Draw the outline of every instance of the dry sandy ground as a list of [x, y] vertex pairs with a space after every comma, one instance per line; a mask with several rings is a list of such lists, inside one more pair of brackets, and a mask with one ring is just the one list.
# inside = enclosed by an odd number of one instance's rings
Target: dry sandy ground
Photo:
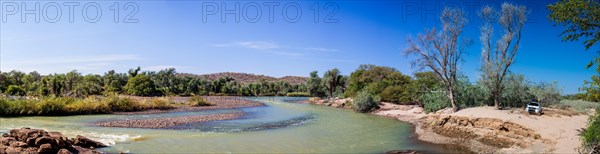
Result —
[[[534, 115], [530, 115], [520, 110], [496, 110], [491, 107], [479, 107], [463, 109], [454, 113], [448, 112], [447, 110], [432, 114], [425, 114], [420, 106], [398, 105], [387, 103], [383, 103], [380, 110], [373, 112], [373, 114], [392, 117], [415, 124], [417, 128], [416, 133], [422, 135], [430, 137], [426, 140], [435, 140], [436, 136], [430, 132], [426, 132], [418, 129], [419, 120], [425, 117], [436, 115], [451, 116], [457, 116], [473, 118], [494, 118], [515, 123], [534, 130], [540, 135], [542, 139], [549, 140], [548, 144], [530, 146], [529, 149], [519, 149], [514, 147], [501, 149], [495, 152], [506, 153], [514, 153], [512, 152], [525, 153], [549, 151], [553, 153], [578, 153], [577, 149], [581, 146], [579, 131], [587, 126], [588, 115], [579, 115], [559, 110], [547, 108], [546, 114], [540, 116]], [[446, 138], [438, 137], [441, 143]]]

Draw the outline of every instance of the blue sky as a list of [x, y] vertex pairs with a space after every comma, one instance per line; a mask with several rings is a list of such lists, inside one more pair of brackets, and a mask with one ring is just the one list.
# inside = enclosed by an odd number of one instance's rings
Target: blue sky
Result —
[[[420, 33], [425, 29], [439, 25], [437, 16], [445, 5], [462, 6], [469, 14], [470, 23], [465, 29], [465, 35], [475, 42], [467, 51], [461, 71], [473, 81], [478, 79], [481, 47], [479, 41], [479, 20], [475, 13], [484, 5], [501, 6], [498, 1], [359, 1], [175, 1], [84, 1], [66, 4], [62, 1], [2, 1], [0, 29], [0, 71], [9, 71], [15, 69], [27, 72], [35, 70], [43, 74], [62, 73], [75, 69], [83, 73], [103, 73], [111, 69], [122, 72], [138, 66], [145, 70], [157, 70], [173, 67], [179, 71], [199, 74], [221, 72], [243, 72], [281, 77], [289, 75], [307, 76], [310, 71], [316, 70], [322, 73], [330, 68], [339, 68], [343, 74], [349, 74], [361, 64], [373, 64], [393, 67], [408, 75], [418, 71], [410, 67], [411, 58], [401, 54], [406, 45], [406, 37]], [[574, 93], [595, 72], [584, 67], [596, 54], [583, 48], [581, 42], [562, 42], [559, 36], [562, 27], [554, 27], [547, 19], [546, 5], [553, 1], [517, 1], [530, 9], [529, 21], [525, 26], [520, 50], [511, 69], [515, 73], [524, 74], [531, 81], [558, 82], [565, 93]], [[23, 3], [28, 10], [34, 9], [37, 2], [40, 10], [22, 13]], [[132, 13], [129, 23], [122, 22]], [[239, 3], [237, 11], [222, 11], [235, 9]], [[39, 17], [41, 22], [35, 22], [35, 17]], [[71, 15], [68, 6], [73, 6]], [[95, 11], [97, 6], [102, 12]], [[116, 9], [119, 15], [115, 16]]]

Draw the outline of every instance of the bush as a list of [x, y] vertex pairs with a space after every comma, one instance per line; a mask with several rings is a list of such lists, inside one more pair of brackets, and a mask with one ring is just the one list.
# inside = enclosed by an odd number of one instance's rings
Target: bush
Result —
[[581, 100], [561, 100], [560, 103], [553, 105], [555, 107], [562, 108], [564, 108], [562, 109], [571, 107], [572, 108], [576, 111], [580, 113], [586, 113], [590, 111], [590, 109], [593, 109], [600, 108], [600, 103]]
[[371, 95], [370, 93], [365, 90], [364, 90], [360, 92], [359, 92], [352, 102], [352, 107], [353, 107], [355, 111], [363, 113], [372, 111], [378, 108], [378, 100]]
[[[598, 146], [596, 145], [600, 144], [600, 108], [596, 108], [596, 113], [595, 115], [590, 117], [588, 126], [582, 134], [583, 141], [584, 147], [588, 147]], [[587, 149], [590, 150], [592, 149]]]
[[5, 92], [6, 94], [16, 96], [24, 96], [25, 94], [25, 90], [19, 86], [14, 85], [10, 85]]
[[176, 108], [171, 104], [175, 104], [171, 101], [171, 99], [167, 97], [162, 97], [158, 98], [152, 98], [143, 102], [142, 110], [152, 109], [156, 109], [163, 110]]
[[403, 86], [391, 86], [386, 88], [381, 92], [380, 96], [382, 101], [390, 102], [398, 104], [412, 104], [410, 92], [407, 88], [409, 87]]
[[536, 99], [540, 100], [540, 102], [545, 104], [547, 105], [552, 104], [556, 104], [560, 102], [561, 97], [560, 93], [561, 89], [559, 88], [558, 87], [557, 82], [547, 83], [541, 82], [543, 83], [538, 83], [529, 88], [529, 93], [531, 93]]
[[286, 96], [291, 97], [309, 97], [310, 95], [306, 92], [290, 92], [292, 93], [287, 93]]
[[109, 96], [103, 101], [106, 101], [111, 111], [118, 111], [122, 112], [133, 111], [138, 111], [142, 109], [141, 104], [136, 100], [129, 98], [120, 98], [117, 96]]
[[143, 74], [139, 74], [139, 75], [130, 78], [124, 88], [127, 93], [132, 95], [141, 96], [151, 96], [156, 94], [157, 93], [155, 84], [154, 83], [151, 79], [151, 78]]
[[423, 106], [424, 110], [426, 113], [433, 112], [449, 107], [451, 107], [451, 105], [450, 101], [446, 95], [445, 92], [441, 91], [435, 91], [431, 92], [428, 92], [421, 96], [421, 100], [423, 101]]
[[209, 103], [207, 100], [200, 96], [192, 96], [194, 97], [189, 97], [191, 98], [187, 101], [189, 101], [191, 105], [198, 106], [211, 106], [214, 104]]
[[95, 114], [108, 113], [112, 112], [111, 109], [107, 103], [107, 101], [103, 101], [103, 100], [97, 97], [91, 97], [91, 96], [84, 99], [75, 100], [74, 102], [65, 105], [64, 108], [65, 112], [71, 114]]

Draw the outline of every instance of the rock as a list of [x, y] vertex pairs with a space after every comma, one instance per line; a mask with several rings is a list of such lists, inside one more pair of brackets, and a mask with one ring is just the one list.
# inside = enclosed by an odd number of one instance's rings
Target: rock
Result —
[[35, 142], [34, 145], [37, 146], [41, 146], [43, 144], [52, 143], [56, 144], [56, 143], [54, 139], [55, 138], [53, 138], [49, 136], [44, 136], [40, 137], [36, 139], [35, 138]]
[[10, 137], [3, 137], [1, 138], [0, 139], [0, 145], [9, 146], [9, 143], [12, 141], [16, 141], [14, 138]]
[[64, 149], [60, 149], [57, 153], [58, 154], [72, 154], [69, 150], [62, 148]]
[[393, 151], [384, 152], [387, 154], [421, 154], [423, 153], [418, 151], [412, 150], [391, 150]]
[[12, 141], [9, 143], [11, 147], [27, 147], [28, 145], [29, 144], [19, 141]]
[[7, 147], [5, 150], [6, 154], [18, 154], [22, 152], [22, 148], [18, 147]]
[[77, 142], [80, 146], [73, 146], [72, 141], [58, 132], [50, 132], [50, 133], [40, 129], [33, 129], [25, 127], [20, 129], [13, 129], [7, 134], [3, 134], [0, 140], [0, 154], [39, 153], [47, 153], [51, 154], [58, 153], [62, 154], [81, 153], [93, 154], [101, 152], [92, 149], [98, 147], [107, 147], [103, 144], [78, 135], [73, 141]]
[[52, 145], [48, 143], [44, 144], [43, 144], [39, 146], [39, 148], [37, 152], [41, 154], [47, 154], [52, 153]]
[[73, 144], [73, 145], [82, 146], [80, 147], [91, 148], [106, 147], [108, 146], [104, 144], [87, 138], [80, 135], [79, 135], [74, 139]]

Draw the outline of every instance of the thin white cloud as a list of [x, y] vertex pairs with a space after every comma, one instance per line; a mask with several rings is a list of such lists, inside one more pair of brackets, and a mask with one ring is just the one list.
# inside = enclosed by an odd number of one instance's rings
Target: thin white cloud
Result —
[[318, 48], [313, 47], [309, 48], [305, 48], [306, 50], [321, 51], [330, 52], [334, 52], [338, 51], [337, 49], [323, 48]]
[[96, 56], [72, 56], [50, 57], [37, 57], [22, 59], [13, 59], [9, 60], [2, 64], [25, 65], [39, 65], [60, 64], [67, 64], [90, 63], [100, 63], [104, 62], [105, 63], [110, 62], [123, 61], [142, 60], [141, 56], [135, 55], [98, 55]]
[[259, 41], [237, 41], [239, 42], [235, 42], [223, 44], [215, 44], [212, 46], [221, 47], [241, 47], [253, 49], [264, 50], [271, 49], [275, 49], [280, 48], [280, 46], [273, 42]]

